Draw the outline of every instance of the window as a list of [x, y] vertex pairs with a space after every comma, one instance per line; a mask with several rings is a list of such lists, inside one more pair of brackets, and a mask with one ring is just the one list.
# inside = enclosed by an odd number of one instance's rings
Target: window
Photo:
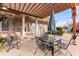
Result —
[[3, 18], [2, 16], [2, 31], [9, 31], [9, 22], [8, 18], [4, 16]]

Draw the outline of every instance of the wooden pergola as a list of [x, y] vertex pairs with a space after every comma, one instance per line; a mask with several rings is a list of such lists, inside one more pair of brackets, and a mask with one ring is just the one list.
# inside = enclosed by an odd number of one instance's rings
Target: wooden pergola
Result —
[[[2, 5], [8, 9], [6, 10], [5, 11], [17, 14], [23, 14], [36, 17], [40, 18], [44, 18], [50, 16], [48, 15], [52, 14], [51, 10], [54, 10], [55, 14], [65, 10], [71, 8], [71, 5], [67, 3], [66, 4], [60, 3], [55, 4], [57, 3], [5, 3]], [[3, 8], [3, 10], [4, 10], [4, 9]]]
[[[76, 17], [75, 16], [76, 16], [76, 6], [78, 6], [79, 4], [76, 4], [76, 3], [4, 3], [4, 4], [2, 4], [3, 7], [6, 7], [1, 9], [2, 11], [6, 11], [6, 12], [14, 13], [14, 14], [24, 14], [24, 15], [29, 15], [29, 16], [32, 16], [37, 18], [41, 18], [42, 19], [42, 18], [45, 18], [47, 17], [53, 13], [51, 11], [53, 10], [55, 14], [59, 13], [60, 12], [64, 11], [63, 11], [71, 8], [72, 11], [72, 19], [73, 19], [73, 32], [76, 32]], [[6, 8], [6, 9], [5, 9]]]

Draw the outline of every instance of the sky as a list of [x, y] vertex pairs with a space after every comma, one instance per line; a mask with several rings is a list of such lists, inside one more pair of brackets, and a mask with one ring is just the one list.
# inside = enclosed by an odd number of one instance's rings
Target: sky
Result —
[[[71, 9], [69, 9], [64, 11], [63, 11], [54, 15], [55, 16], [56, 26], [61, 26], [65, 25], [69, 23], [72, 23], [72, 16]], [[78, 22], [79, 20], [79, 6], [77, 6], [76, 9], [77, 14], [76, 18], [76, 22]]]

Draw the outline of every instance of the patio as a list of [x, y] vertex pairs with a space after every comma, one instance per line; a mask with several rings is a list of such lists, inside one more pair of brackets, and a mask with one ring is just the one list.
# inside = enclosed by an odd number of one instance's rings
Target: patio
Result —
[[[34, 55], [35, 49], [36, 51], [37, 46], [34, 39], [33, 40], [26, 38], [28, 39], [24, 39], [19, 42], [21, 42], [19, 46], [20, 46], [20, 49], [14, 48], [9, 50], [11, 51], [7, 52], [6, 51], [5, 49], [4, 49], [0, 51], [0, 56], [40, 56], [44, 56], [44, 54], [39, 48], [36, 54]], [[71, 52], [72, 56], [78, 56], [79, 54], [78, 52], [79, 48], [79, 35], [76, 40], [77, 44], [78, 45], [74, 45], [70, 44], [68, 50]], [[71, 34], [65, 33], [62, 37], [63, 39], [67, 41], [67, 40], [71, 38]], [[51, 56], [50, 53], [51, 53], [50, 51], [47, 55], [47, 56]], [[64, 51], [63, 50], [63, 52], [64, 52]], [[61, 55], [60, 54], [60, 56], [61, 56]]]
[[[11, 51], [7, 52], [6, 53], [5, 47], [1, 52], [0, 50], [0, 55], [3, 56], [34, 56], [34, 53], [37, 48], [37, 46], [34, 38], [33, 40], [31, 39], [29, 39], [29, 37], [26, 39], [24, 39], [20, 41], [22, 43], [19, 44], [20, 48], [21, 49], [14, 48], [9, 50]], [[37, 52], [35, 55], [39, 56], [43, 56], [44, 54], [39, 48]]]
[[[34, 56], [34, 53], [38, 46], [37, 45], [34, 39], [32, 41], [31, 37], [32, 38], [36, 36], [40, 36], [41, 34], [46, 32], [50, 30], [47, 30], [48, 25], [47, 27], [49, 21], [48, 18], [45, 18], [49, 16], [54, 16], [54, 14], [56, 14], [60, 12], [68, 9], [71, 8], [73, 23], [72, 28], [73, 26], [73, 32], [76, 33], [76, 16], [75, 18], [76, 14], [76, 6], [77, 6], [79, 5], [74, 3], [64, 4], [59, 3], [61, 4], [53, 4], [55, 3], [47, 4], [48, 3], [44, 4], [31, 4], [33, 3], [26, 4], [28, 3], [22, 4], [23, 3], [19, 4], [15, 4], [17, 3], [11, 4], [12, 3], [8, 4], [10, 3], [7, 4], [2, 4], [0, 15], [1, 14], [0, 18], [1, 16], [0, 28], [1, 26], [0, 33], [0, 34], [4, 34], [3, 35], [8, 33], [9, 31], [13, 32], [12, 31], [16, 33], [18, 36], [22, 37], [22, 39], [20, 41], [20, 48], [19, 50], [15, 48], [14, 49], [10, 49], [9, 53], [8, 51], [7, 53], [5, 49], [4, 49], [0, 51], [0, 55], [3, 56], [3, 55], [7, 56], [11, 55], [12, 56]], [[76, 48], [79, 48], [78, 45], [77, 46], [75, 46], [71, 44], [70, 44], [68, 48], [68, 49], [72, 54], [73, 55], [79, 55], [79, 54], [74, 53], [78, 51], [77, 50]], [[71, 38], [71, 34], [65, 33], [62, 37], [62, 39], [68, 42], [68, 40], [72, 39]], [[35, 55], [39, 56], [43, 56], [45, 54], [39, 49]], [[54, 56], [53, 55], [49, 53], [51, 53], [50, 51], [47, 55], [48, 56], [52, 56], [50, 55]], [[53, 20], [55, 18], [51, 17], [49, 18]], [[77, 45], [78, 44], [79, 44], [78, 42], [79, 41], [77, 39]], [[54, 25], [56, 24], [52, 23], [55, 24], [52, 26], [56, 27]], [[53, 22], [55, 21], [51, 21], [49, 22]], [[51, 41], [49, 44], [52, 43]], [[42, 31], [39, 30], [41, 29]], [[53, 15], [52, 13], [53, 11]], [[55, 29], [54, 27], [53, 29]], [[78, 39], [79, 38], [79, 37], [77, 38]]]

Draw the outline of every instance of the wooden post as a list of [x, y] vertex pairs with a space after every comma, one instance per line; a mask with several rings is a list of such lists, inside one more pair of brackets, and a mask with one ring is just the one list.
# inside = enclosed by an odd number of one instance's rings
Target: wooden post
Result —
[[72, 36], [73, 42], [72, 40], [73, 45], [76, 45], [76, 40], [75, 42], [76, 37], [74, 40], [73, 37], [77, 36], [76, 35], [76, 8], [75, 3], [72, 3], [71, 5], [72, 13], [73, 25], [73, 36]]
[[71, 6], [72, 13], [73, 25], [73, 33], [76, 33], [76, 8], [75, 3], [72, 3]]
[[76, 18], [77, 17], [73, 16], [73, 33], [76, 33]]

